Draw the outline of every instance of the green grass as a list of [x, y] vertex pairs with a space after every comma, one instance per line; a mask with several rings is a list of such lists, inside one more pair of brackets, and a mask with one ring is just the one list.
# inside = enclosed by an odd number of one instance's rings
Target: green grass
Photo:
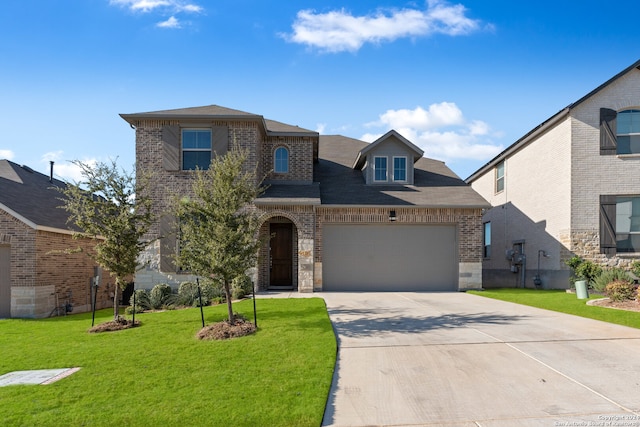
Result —
[[[503, 288], [499, 289], [490, 289], [482, 291], [467, 291], [469, 293], [485, 297], [497, 299], [549, 310], [570, 314], [636, 328], [640, 328], [640, 312], [634, 312], [587, 305], [585, 299], [577, 299], [575, 294], [568, 293], [563, 290], [545, 290]], [[589, 299], [597, 299], [603, 297], [591, 295]]]
[[[194, 335], [202, 327], [198, 308], [137, 315], [143, 326], [124, 331], [90, 334], [91, 313], [41, 320], [23, 320], [13, 319], [0, 321], [0, 375], [13, 371], [81, 367], [77, 373], [50, 385], [27, 385], [0, 387], [0, 424], [6, 426], [319, 426], [321, 422], [331, 382], [336, 353], [336, 340], [322, 299], [257, 299], [258, 329], [255, 335], [224, 341], [198, 341]], [[205, 307], [205, 320], [207, 324], [224, 319], [226, 306]], [[234, 310], [253, 320], [252, 300], [234, 303]], [[110, 319], [109, 309], [97, 313], [96, 324]]]

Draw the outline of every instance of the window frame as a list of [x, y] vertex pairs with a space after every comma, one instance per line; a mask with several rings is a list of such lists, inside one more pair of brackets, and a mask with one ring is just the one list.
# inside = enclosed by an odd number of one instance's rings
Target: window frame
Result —
[[[287, 174], [290, 170], [289, 165], [290, 151], [287, 147], [283, 146], [279, 146], [275, 148], [273, 155], [273, 161], [274, 173], [283, 174]], [[278, 152], [286, 153], [286, 158], [284, 159], [278, 158]], [[285, 170], [279, 170], [279, 166], [283, 166], [281, 163], [284, 161]]]
[[[397, 182], [404, 183], [408, 182], [408, 160], [406, 156], [393, 156], [392, 159], [392, 167], [393, 165], [392, 178], [393, 182]], [[396, 172], [398, 169], [396, 167], [396, 160], [404, 160], [404, 167], [398, 170], [402, 170], [404, 171], [404, 179], [397, 179], [396, 176]]]
[[[373, 182], [381, 183], [389, 181], [389, 177], [388, 158], [387, 156], [373, 156]], [[379, 170], [384, 170], [384, 179], [377, 179], [377, 175]], [[384, 160], [384, 168], [381, 167], [379, 168], [377, 163], [377, 159]]]
[[[506, 165], [504, 160], [495, 165], [495, 171], [495, 194], [498, 194], [504, 191], [505, 187], [505, 175]], [[499, 174], [501, 170], [502, 174]]]
[[491, 221], [483, 222], [483, 259], [491, 259]]
[[[181, 128], [180, 135], [180, 146], [181, 150], [180, 153], [181, 171], [189, 171], [194, 170], [197, 168], [204, 170], [209, 169], [213, 153], [213, 132], [211, 128], [203, 127], [187, 127]], [[209, 136], [209, 148], [185, 148], [185, 132], [208, 132]], [[195, 168], [185, 168], [185, 153], [202, 153], [209, 152], [209, 164], [202, 166], [196, 163]]]
[[[636, 236], [634, 240], [640, 240], [640, 194], [633, 194], [631, 195], [600, 195], [600, 253], [612, 256], [619, 254], [626, 256], [636, 256], [640, 251], [640, 242], [634, 245], [632, 241], [630, 245], [621, 245], [621, 235], [627, 235], [629, 241], [631, 236]], [[621, 214], [620, 204], [631, 202], [631, 208], [627, 215]], [[628, 230], [620, 230], [620, 228], [628, 219]], [[636, 208], [634, 211], [634, 204]]]
[[[640, 139], [640, 108], [627, 108], [617, 112], [616, 117], [616, 154], [621, 155], [640, 155], [640, 144], [636, 140], [636, 145], [638, 145], [638, 151], [631, 151], [632, 137]], [[622, 118], [626, 116], [630, 116], [634, 114], [637, 122], [637, 129], [633, 129], [633, 123], [630, 123], [628, 132], [621, 132]], [[629, 147], [629, 152], [621, 152], [621, 146]], [[630, 141], [621, 144], [621, 138], [628, 138]], [[633, 116], [629, 118], [632, 122]]]

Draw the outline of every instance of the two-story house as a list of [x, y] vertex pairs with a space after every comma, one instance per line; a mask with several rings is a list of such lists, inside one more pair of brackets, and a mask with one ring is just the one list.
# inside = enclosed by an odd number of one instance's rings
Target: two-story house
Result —
[[208, 167], [212, 156], [218, 156], [235, 146], [249, 151], [248, 168], [256, 168], [258, 178], [264, 177], [268, 190], [254, 202], [262, 223], [259, 233], [269, 237], [261, 251], [260, 261], [252, 273], [257, 289], [293, 289], [303, 292], [335, 290], [457, 290], [481, 287], [482, 245], [481, 211], [490, 205], [441, 162], [423, 157], [423, 151], [395, 131], [389, 132], [371, 144], [341, 136], [321, 136], [316, 132], [267, 119], [259, 115], [212, 105], [199, 107], [120, 115], [135, 129], [137, 167], [140, 172], [153, 171], [155, 178], [150, 190], [159, 219], [147, 236], [156, 240], [144, 252], [145, 268], [136, 275], [136, 287], [149, 288], [158, 283], [176, 284], [189, 278], [176, 269], [172, 256], [179, 249], [171, 209], [172, 194], [189, 194], [193, 169]]
[[580, 99], [560, 111], [530, 131], [465, 180], [494, 207], [483, 215], [484, 243], [484, 287], [506, 286], [568, 288], [570, 272], [565, 262], [574, 255], [606, 265], [625, 267], [640, 256], [640, 60]]

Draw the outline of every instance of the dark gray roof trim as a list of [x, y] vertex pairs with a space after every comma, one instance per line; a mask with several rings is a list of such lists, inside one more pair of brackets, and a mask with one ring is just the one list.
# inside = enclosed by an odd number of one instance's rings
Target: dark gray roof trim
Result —
[[550, 128], [566, 117], [570, 112], [573, 109], [608, 86], [613, 82], [634, 69], [640, 70], [640, 59], [581, 98], [558, 112], [537, 126], [512, 144], [468, 177], [465, 182], [470, 183], [474, 181], [482, 175], [488, 170], [493, 168], [497, 164], [513, 153], [517, 151], [536, 137]]
[[167, 120], [174, 119], [199, 121], [212, 120], [241, 120], [256, 121], [260, 122], [267, 135], [272, 136], [320, 136], [317, 132], [267, 119], [259, 115], [215, 105], [195, 107], [128, 114], [119, 114], [123, 119], [134, 127], [139, 120]]

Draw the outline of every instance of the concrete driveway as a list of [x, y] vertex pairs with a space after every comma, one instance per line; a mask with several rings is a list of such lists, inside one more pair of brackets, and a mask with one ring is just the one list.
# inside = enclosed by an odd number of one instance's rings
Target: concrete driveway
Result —
[[339, 340], [337, 367], [323, 421], [323, 426], [559, 426], [563, 425], [618, 426], [640, 426], [640, 330], [489, 299], [465, 293], [322, 293]]

